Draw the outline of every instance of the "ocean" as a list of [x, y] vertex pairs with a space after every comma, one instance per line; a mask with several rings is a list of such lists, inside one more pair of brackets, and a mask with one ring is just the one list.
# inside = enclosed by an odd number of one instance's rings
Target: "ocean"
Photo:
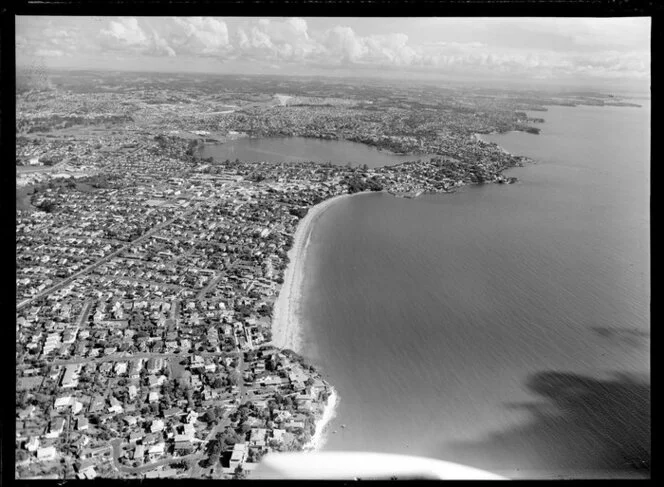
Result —
[[307, 273], [303, 286], [304, 347], [300, 351], [321, 370], [338, 391], [340, 401], [323, 449], [389, 452], [426, 456], [482, 468], [514, 478], [614, 477], [649, 474], [650, 450], [650, 253], [649, 240], [650, 156], [650, 107], [553, 107], [530, 115], [545, 118], [540, 136], [518, 132], [484, 137], [513, 153], [532, 157], [538, 162], [506, 173], [519, 178], [518, 184], [470, 186], [454, 194], [428, 195], [412, 200], [373, 193], [342, 200], [329, 209], [314, 226], [306, 261]]

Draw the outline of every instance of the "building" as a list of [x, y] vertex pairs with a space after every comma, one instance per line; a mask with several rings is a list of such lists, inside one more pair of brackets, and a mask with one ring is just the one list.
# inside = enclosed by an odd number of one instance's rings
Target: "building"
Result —
[[230, 461], [230, 466], [233, 471], [239, 466], [246, 460], [247, 452], [246, 443], [234, 443], [233, 449]]
[[74, 364], [70, 364], [65, 367], [65, 371], [62, 377], [61, 384], [61, 388], [74, 388], [78, 383], [78, 373], [80, 369], [80, 365]]
[[261, 447], [265, 446], [265, 441], [267, 430], [263, 428], [251, 428], [250, 438], [249, 442], [251, 446], [256, 446]]
[[145, 446], [141, 444], [136, 446], [133, 457], [134, 460], [140, 462], [138, 463], [142, 463], [144, 458], [145, 452]]
[[88, 429], [89, 424], [88, 419], [84, 417], [81, 417], [77, 419], [77, 430], [80, 431], [84, 431]]
[[57, 417], [52, 420], [49, 430], [49, 432], [46, 436], [50, 438], [55, 438], [59, 436], [63, 432], [65, 424], [65, 418]]
[[40, 461], [48, 461], [56, 459], [57, 453], [56, 449], [53, 445], [49, 447], [39, 448], [37, 451], [37, 459]]
[[150, 428], [151, 433], [159, 432], [163, 431], [164, 427], [164, 423], [161, 419], [157, 419], [152, 421]]
[[30, 439], [25, 445], [26, 450], [30, 452], [36, 452], [39, 448], [40, 442], [38, 436], [34, 436], [30, 438]]
[[73, 396], [61, 396], [57, 398], [56, 398], [54, 403], [54, 407], [57, 409], [61, 409], [73, 405], [74, 401], [72, 397]]
[[181, 454], [187, 454], [192, 453], [194, 449], [193, 445], [189, 439], [180, 439], [178, 438], [184, 435], [177, 435], [175, 439], [175, 451]]

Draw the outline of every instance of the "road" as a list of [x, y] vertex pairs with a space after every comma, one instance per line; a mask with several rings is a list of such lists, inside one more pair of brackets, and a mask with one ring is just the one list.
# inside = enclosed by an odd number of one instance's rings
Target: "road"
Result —
[[239, 363], [238, 365], [241, 376], [239, 386], [239, 393], [240, 403], [242, 404], [246, 394], [244, 382], [244, 374], [246, 370], [244, 359], [244, 353], [240, 350], [239, 357]]
[[[141, 359], [160, 358], [186, 358], [195, 354], [191, 353], [137, 353], [139, 354], [125, 355], [111, 355], [102, 357], [88, 358], [79, 358], [68, 360], [57, 360], [46, 362], [50, 365], [67, 365], [74, 364], [97, 363], [123, 361], [128, 361]], [[233, 352], [196, 352], [195, 355], [206, 357], [207, 356], [233, 356]], [[16, 368], [19, 369], [32, 367], [33, 366], [24, 364], [22, 365], [17, 365]]]
[[[204, 441], [203, 446], [207, 445], [208, 442], [215, 437], [217, 433], [223, 431], [228, 426], [230, 426], [230, 419], [226, 417], [218, 423], [210, 432]], [[197, 460], [190, 473], [188, 478], [200, 478], [202, 468], [197, 463], [201, 460]], [[239, 386], [239, 392], [240, 404], [245, 393], [244, 380], [241, 378]], [[241, 351], [239, 354], [239, 370], [242, 375], [244, 371], [244, 355]], [[200, 453], [200, 459], [203, 459], [205, 455]]]
[[200, 300], [213, 288], [225, 274], [224, 273], [220, 273], [216, 275], [215, 275], [205, 287], [199, 291], [195, 298], [196, 300]]
[[88, 317], [90, 309], [93, 303], [91, 299], [87, 299], [84, 303], [82, 310], [77, 321], [77, 327], [82, 328], [87, 317]]
[[236, 259], [236, 260], [229, 264], [228, 266], [224, 267], [223, 272], [219, 272], [196, 296], [197, 300], [203, 299], [208, 292], [215, 286], [216, 286], [220, 279], [225, 276], [228, 275], [228, 271], [232, 269], [238, 261], [240, 259]]
[[122, 281], [129, 283], [136, 283], [145, 285], [150, 286], [158, 286], [162, 288], [174, 290], [177, 292], [186, 291], [184, 290], [192, 291], [192, 289], [176, 284], [161, 282], [153, 281], [142, 279], [125, 276], [115, 276], [110, 278], [109, 278], [107, 282], [112, 282], [116, 283]]
[[[223, 431], [226, 427], [230, 425], [230, 421], [228, 418], [224, 418], [214, 427], [210, 431], [206, 437], [202, 444], [202, 448], [204, 449], [208, 443], [210, 441], [219, 433]], [[201, 478], [201, 472], [204, 467], [199, 466], [199, 462], [206, 456], [205, 453], [198, 453], [191, 456], [196, 458], [194, 464], [191, 469], [189, 474], [189, 478]]]
[[168, 220], [157, 225], [141, 236], [115, 251], [104, 257], [87, 267], [75, 273], [56, 284], [36, 295], [17, 304], [17, 311], [42, 298], [66, 286], [78, 278], [86, 274], [97, 267], [115, 257], [135, 245], [146, 239], [158, 231], [171, 224], [176, 220], [187, 216], [191, 213], [198, 209], [198, 205], [194, 205], [193, 207], [182, 213], [175, 216]]

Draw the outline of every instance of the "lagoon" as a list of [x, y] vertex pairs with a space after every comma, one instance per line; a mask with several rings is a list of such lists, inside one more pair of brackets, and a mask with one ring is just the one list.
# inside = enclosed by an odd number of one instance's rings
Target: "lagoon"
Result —
[[396, 164], [425, 158], [427, 156], [398, 155], [363, 144], [344, 140], [330, 140], [300, 137], [250, 138], [246, 137], [228, 141], [222, 144], [205, 144], [201, 152], [203, 158], [212, 157], [216, 160], [232, 160], [239, 159], [243, 161], [266, 161], [278, 163], [293, 161], [297, 162], [314, 161], [326, 163], [330, 162], [337, 165], [344, 165], [349, 163], [353, 166], [360, 166], [365, 164], [370, 168]]

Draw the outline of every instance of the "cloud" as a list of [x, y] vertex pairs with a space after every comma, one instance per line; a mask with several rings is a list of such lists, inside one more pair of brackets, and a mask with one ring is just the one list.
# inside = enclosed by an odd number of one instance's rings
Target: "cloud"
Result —
[[16, 48], [18, 55], [26, 52], [36, 56], [50, 56], [59, 57], [71, 55], [80, 49], [81, 39], [78, 30], [55, 27], [47, 23], [38, 26], [38, 28], [22, 28], [23, 26], [17, 23]]
[[343, 26], [337, 26], [328, 31], [323, 43], [328, 51], [327, 53], [338, 61], [354, 63], [359, 62], [368, 53], [368, 49], [364, 43], [362, 38], [356, 35], [352, 28]]
[[146, 43], [148, 38], [138, 23], [136, 18], [131, 17], [114, 21], [110, 21], [107, 29], [102, 29], [101, 33], [102, 39], [108, 42], [109, 46], [122, 47], [141, 47]]
[[312, 39], [309, 35], [307, 22], [300, 18], [292, 18], [283, 20], [262, 19], [238, 26], [235, 35], [235, 46], [237, 50], [237, 55], [252, 59], [265, 59], [271, 61], [303, 62], [323, 53], [324, 49], [316, 40]]
[[45, 57], [61, 57], [65, 56], [65, 54], [62, 50], [46, 49], [38, 49], [34, 52], [36, 56]]
[[339, 25], [335, 19], [270, 18], [266, 19], [245, 18], [185, 17], [178, 18], [146, 17], [85, 18], [81, 17], [21, 17], [17, 19], [16, 40], [17, 56], [44, 56], [47, 52], [52, 57], [104, 56], [110, 64], [121, 57], [128, 60], [143, 56], [158, 58], [178, 57], [178, 61], [206, 63], [212, 58], [220, 64], [250, 66], [253, 71], [273, 70], [275, 66], [288, 66], [301, 72], [311, 68], [415, 70], [437, 74], [469, 73], [473, 76], [497, 74], [537, 78], [580, 75], [594, 77], [635, 77], [643, 80], [650, 76], [649, 20], [640, 18], [589, 19], [413, 19], [394, 25], [403, 26], [404, 31], [389, 32], [373, 19], [351, 21]]
[[27, 49], [30, 45], [29, 41], [28, 40], [25, 36], [21, 35], [17, 35], [15, 38], [15, 46], [17, 50], [22, 50]]
[[409, 37], [403, 33], [395, 33], [383, 35], [360, 36], [349, 26], [336, 26], [325, 33], [322, 40], [322, 44], [326, 49], [325, 54], [329, 63], [346, 64], [369, 64], [399, 66], [407, 66], [425, 63], [426, 59], [422, 54], [422, 50], [414, 48], [409, 45]]
[[178, 53], [185, 54], [191, 54], [203, 56], [218, 56], [226, 54], [230, 49], [228, 28], [224, 21], [216, 18], [190, 17], [192, 18], [177, 18], [173, 19], [177, 28], [171, 33], [172, 43]]
[[108, 28], [102, 29], [99, 35], [101, 46], [110, 50], [121, 51], [129, 50], [141, 54], [155, 56], [176, 56], [175, 52], [169, 45], [167, 41], [158, 34], [156, 30], [152, 29], [151, 33], [147, 34], [139, 24], [138, 20], [132, 17], [109, 21]]

